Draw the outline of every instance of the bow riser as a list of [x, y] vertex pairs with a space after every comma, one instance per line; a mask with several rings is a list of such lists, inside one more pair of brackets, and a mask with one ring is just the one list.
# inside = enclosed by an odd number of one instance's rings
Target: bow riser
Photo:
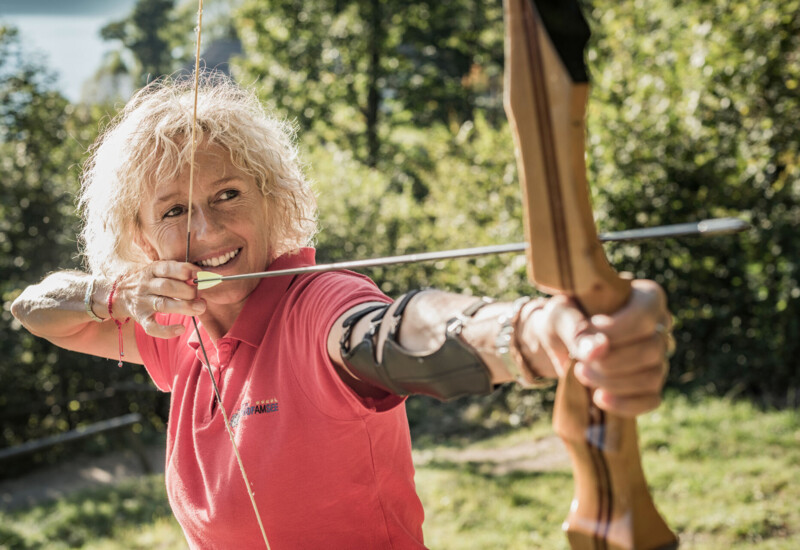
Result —
[[[609, 265], [597, 236], [586, 178], [585, 155], [585, 111], [589, 88], [582, 65], [582, 54], [589, 32], [576, 4], [538, 1], [562, 35], [551, 40], [534, 3], [529, 0], [505, 0], [506, 39], [506, 109], [517, 146], [517, 157], [524, 198], [529, 278], [539, 289], [552, 294], [565, 294], [574, 298], [588, 315], [615, 312], [628, 301], [631, 291], [630, 280], [619, 276]], [[592, 404], [591, 393], [576, 380], [571, 367], [558, 388], [554, 416], [554, 427], [566, 444], [573, 462], [575, 494], [565, 529], [573, 549], [616, 549], [620, 550], [674, 548], [678, 541], [655, 510], [641, 467], [635, 420], [609, 416]], [[564, 59], [563, 51], [575, 58]]]

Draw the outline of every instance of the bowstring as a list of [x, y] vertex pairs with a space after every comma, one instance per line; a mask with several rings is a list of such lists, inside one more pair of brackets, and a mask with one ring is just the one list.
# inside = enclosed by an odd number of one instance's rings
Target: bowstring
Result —
[[[235, 437], [226, 412], [221, 396], [199, 329], [197, 318], [193, 315], [191, 318], [204, 360], [204, 365], [211, 381], [215, 399], [221, 413], [241, 474], [267, 550], [271, 550], [267, 535], [255, 499], [253, 490], [245, 469], [242, 459], [235, 441]], [[200, 64], [203, 0], [198, 0], [198, 6], [196, 52], [194, 77], [192, 122], [191, 133], [188, 204], [187, 209], [187, 229], [185, 263], [189, 263], [190, 259], [191, 227], [196, 143]]]

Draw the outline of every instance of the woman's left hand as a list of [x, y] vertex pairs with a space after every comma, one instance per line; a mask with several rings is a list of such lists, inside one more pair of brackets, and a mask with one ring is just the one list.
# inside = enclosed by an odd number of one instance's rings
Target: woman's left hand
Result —
[[576, 361], [574, 372], [578, 380], [586, 386], [594, 389], [593, 402], [602, 409], [626, 417], [632, 417], [654, 409], [660, 404], [662, 390], [668, 370], [668, 357], [674, 350], [674, 340], [671, 333], [672, 321], [664, 291], [657, 283], [647, 280], [634, 280], [631, 298], [624, 307], [612, 315], [597, 315], [587, 318], [571, 299], [561, 296], [552, 297], [543, 308], [534, 310], [517, 329], [522, 331], [520, 341], [524, 343], [534, 340], [540, 345], [540, 353], [534, 354], [533, 350], [523, 345], [521, 350], [528, 363], [534, 365], [540, 375], [562, 377], [572, 361]]

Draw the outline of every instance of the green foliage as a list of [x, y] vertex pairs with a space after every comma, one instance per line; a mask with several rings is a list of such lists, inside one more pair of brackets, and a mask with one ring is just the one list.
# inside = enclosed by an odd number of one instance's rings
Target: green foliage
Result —
[[654, 277], [667, 288], [676, 317], [679, 340], [676, 380], [701, 384], [714, 393], [746, 391], [783, 402], [797, 403], [796, 391], [800, 383], [799, 347], [800, 291], [796, 258], [800, 257], [796, 228], [800, 213], [800, 170], [798, 163], [800, 96], [796, 90], [800, 79], [800, 3], [746, 0], [735, 2], [599, 2], [593, 12], [595, 37], [589, 56], [595, 87], [590, 105], [588, 150], [602, 224], [609, 230], [732, 215], [751, 221], [755, 230], [738, 237], [616, 247], [613, 256], [617, 265], [640, 276]]
[[[0, 27], [0, 296], [4, 305], [0, 314], [4, 327], [0, 334], [0, 383], [4, 389], [0, 396], [0, 444], [7, 446], [72, 429], [80, 425], [139, 410], [156, 420], [163, 402], [152, 390], [141, 393], [141, 386], [151, 389], [141, 369], [112, 369], [113, 362], [64, 351], [28, 333], [11, 316], [10, 305], [24, 287], [37, 281], [52, 270], [79, 267], [76, 246], [78, 222], [72, 199], [78, 185], [78, 173], [86, 150], [96, 136], [102, 112], [101, 108], [73, 107], [58, 93], [50, 89], [52, 78], [48, 69], [26, 59], [15, 30]], [[2, 476], [8, 476], [45, 460], [54, 460], [64, 449], [57, 448], [43, 454], [4, 464]]]
[[30, 407], [42, 385], [52, 384], [51, 374], [58, 358], [49, 344], [28, 334], [13, 319], [8, 308], [25, 283], [58, 268], [72, 265], [75, 248], [71, 235], [63, 229], [75, 225], [65, 166], [70, 164], [70, 159], [64, 157], [60, 144], [66, 137], [67, 101], [56, 92], [47, 89], [53, 79], [43, 68], [24, 60], [16, 31], [2, 27], [0, 34], [0, 99], [2, 122], [0, 129], [0, 237], [0, 287], [5, 308], [2, 313], [4, 324], [11, 327], [0, 334], [0, 346], [3, 358], [0, 362], [0, 375], [6, 389], [0, 398], [5, 413], [3, 417], [3, 438], [7, 444], [27, 437], [30, 433], [16, 433], [6, 424], [25, 426], [23, 422], [12, 420], [16, 414], [27, 420]]
[[[747, 392], [775, 402], [796, 403], [800, 377], [798, 341], [800, 292], [795, 257], [800, 257], [794, 231], [798, 218], [798, 105], [800, 18], [783, 3], [743, 0], [736, 2], [599, 2], [587, 14], [594, 32], [587, 58], [594, 86], [589, 109], [588, 161], [599, 226], [606, 231], [732, 215], [753, 222], [754, 231], [735, 237], [609, 246], [611, 260], [620, 269], [657, 280], [667, 289], [677, 320], [679, 343], [672, 384], [703, 387], [712, 393]], [[384, 254], [520, 240], [520, 211], [510, 144], [504, 122], [497, 116], [500, 97], [498, 51], [503, 26], [496, 8], [457, 2], [440, 7], [417, 1], [404, 7], [401, 18], [384, 2], [298, 3], [278, 0], [269, 3], [245, 1], [236, 18], [247, 56], [239, 64], [244, 81], [257, 81], [262, 97], [278, 112], [297, 120], [308, 137], [309, 153], [320, 188], [323, 231], [319, 238], [321, 260]], [[448, 265], [420, 266], [371, 272], [387, 292], [428, 284], [481, 293], [512, 295], [526, 291], [520, 264], [504, 258]], [[376, 89], [380, 91], [378, 117], [369, 119], [370, 98]], [[337, 174], [335, 199], [324, 199], [331, 174]], [[367, 143], [373, 130], [380, 144], [373, 151]], [[377, 168], [378, 174], [357, 166], [358, 161]]]
[[[65, 185], [68, 160], [60, 152], [60, 142], [66, 138], [67, 102], [61, 95], [48, 89], [53, 81], [52, 75], [35, 64], [27, 63], [21, 50], [18, 36], [15, 29], [0, 27], [0, 160], [0, 252], [1, 284], [17, 283], [33, 272], [38, 274], [54, 269], [68, 259], [73, 250], [60, 229], [74, 221], [71, 205], [71, 198]], [[42, 247], [42, 243], [51, 243], [56, 246], [57, 254]]]
[[101, 29], [102, 39], [109, 41], [119, 41], [123, 47], [132, 53], [136, 62], [135, 73], [138, 85], [142, 86], [162, 75], [169, 74], [175, 69], [175, 62], [172, 56], [171, 48], [174, 37], [173, 14], [174, 0], [138, 0], [130, 15], [120, 20], [109, 23]]
[[[198, 3], [192, 0], [184, 0], [177, 3], [173, 0], [137, 0], [129, 14], [122, 19], [108, 23], [100, 30], [103, 39], [116, 45], [117, 49], [107, 54], [92, 80], [84, 89], [84, 96], [89, 101], [98, 96], [103, 102], [114, 97], [112, 87], [126, 88], [127, 80], [122, 75], [129, 75], [137, 88], [166, 75], [185, 74], [194, 69], [197, 39], [197, 15]], [[206, 3], [203, 16], [201, 50], [207, 53], [218, 40], [236, 40], [236, 30], [233, 25], [230, 10], [235, 8], [238, 1], [230, 1], [222, 3]], [[201, 53], [201, 69], [216, 70], [217, 66], [205, 66], [205, 60]]]
[[[21, 512], [0, 513], [3, 527], [0, 527], [0, 550], [10, 549], [115, 548], [176, 548], [185, 547], [185, 540], [172, 514], [167, 500], [163, 475], [155, 475], [132, 481], [125, 481], [110, 489], [106, 488], [83, 491], [62, 499]], [[160, 546], [153, 544], [153, 533], [157, 533]], [[142, 535], [142, 528], [146, 526], [147, 536]]]
[[[800, 384], [798, 240], [794, 235], [800, 213], [800, 12], [797, 0], [737, 0], [736, 2], [601, 1], [587, 12], [594, 33], [587, 60], [594, 85], [590, 104], [587, 152], [599, 226], [606, 231], [736, 214], [752, 222], [755, 230], [737, 237], [677, 240], [608, 247], [614, 265], [640, 277], [653, 277], [666, 287], [677, 321], [678, 353], [674, 360], [671, 384], [688, 391], [693, 385], [715, 394], [744, 392], [774, 403], [796, 404]], [[311, 175], [316, 181], [323, 229], [317, 240], [320, 262], [522, 240], [520, 200], [510, 137], [500, 109], [502, 23], [499, 5], [463, 1], [397, 3], [379, 0], [243, 2], [223, 32], [243, 37], [245, 54], [237, 71], [244, 83], [254, 83], [267, 104], [283, 116], [299, 121]], [[0, 333], [0, 379], [7, 389], [1, 396], [3, 444], [8, 445], [141, 408], [141, 412], [156, 410], [162, 403], [155, 396], [122, 393], [147, 381], [141, 369], [108, 369], [113, 363], [61, 351], [29, 335], [13, 322], [7, 307], [24, 287], [51, 270], [77, 266], [73, 196], [80, 164], [105, 113], [99, 107], [73, 107], [50, 88], [48, 70], [26, 59], [12, 30], [0, 33], [0, 288], [6, 329]], [[386, 293], [396, 296], [412, 287], [432, 286], [499, 298], [531, 293], [521, 256], [388, 268], [369, 273]], [[140, 40], [150, 41], [141, 58], [154, 66], [144, 72], [171, 72], [174, 61], [190, 55], [194, 16], [188, 2], [173, 10], [171, 2], [139, 2], [140, 16], [151, 8], [151, 19], [131, 16], [114, 34], [133, 51]], [[514, 390], [470, 402], [484, 407], [465, 426], [495, 427], [521, 415], [525, 402]], [[428, 404], [410, 406], [413, 420], [425, 417]], [[144, 54], [157, 42], [162, 50], [152, 58]]]
[[237, 75], [242, 82], [257, 82], [261, 97], [270, 108], [299, 122], [301, 128], [351, 151], [354, 157], [372, 166], [391, 166], [393, 134], [398, 125], [426, 126], [439, 122], [455, 128], [471, 118], [477, 106], [490, 110], [496, 118], [500, 109], [498, 89], [502, 51], [501, 8], [497, 5], [487, 8], [483, 3], [471, 1], [445, 2], [416, 1], [399, 3], [382, 0], [353, 0], [347, 1], [245, 0], [236, 19], [245, 54], [239, 61]]
[[[320, 260], [329, 261], [484, 245], [522, 240], [521, 207], [510, 136], [505, 129], [496, 131], [480, 117], [474, 122], [465, 123], [455, 136], [441, 124], [422, 130], [404, 127], [398, 149], [396, 169], [385, 172], [363, 166], [333, 144], [309, 147], [310, 173], [316, 185], [320, 207], [321, 230], [317, 245]], [[397, 295], [412, 287], [432, 286], [476, 294], [511, 295], [531, 288], [525, 283], [524, 258], [511, 256], [372, 269], [370, 275], [386, 293]], [[415, 191], [421, 188], [428, 190], [425, 198], [416, 198]]]

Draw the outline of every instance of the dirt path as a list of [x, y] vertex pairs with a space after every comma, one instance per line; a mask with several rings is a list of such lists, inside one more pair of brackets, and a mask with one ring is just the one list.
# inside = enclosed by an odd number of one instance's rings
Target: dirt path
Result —
[[524, 441], [520, 443], [504, 447], [493, 448], [439, 449], [414, 452], [414, 461], [416, 465], [423, 465], [431, 462], [444, 461], [459, 463], [479, 463], [494, 475], [504, 475], [516, 471], [535, 472], [548, 471], [565, 468], [569, 468], [569, 456], [561, 439], [553, 435], [537, 440]]

